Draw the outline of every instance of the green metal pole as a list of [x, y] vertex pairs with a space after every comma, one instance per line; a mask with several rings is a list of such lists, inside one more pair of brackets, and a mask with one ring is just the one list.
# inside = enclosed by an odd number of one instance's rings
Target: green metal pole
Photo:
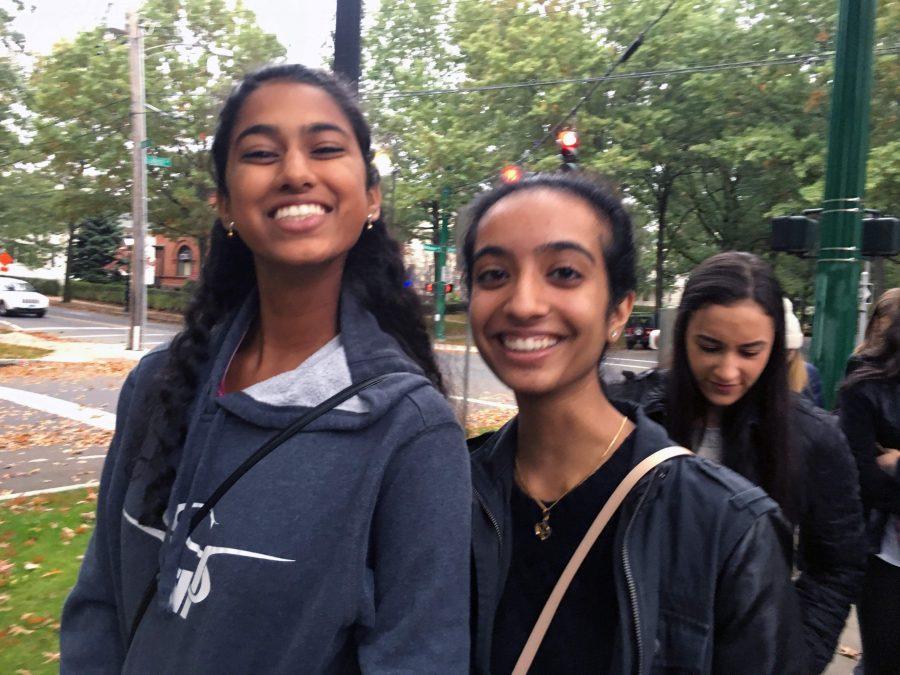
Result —
[[868, 145], [870, 97], [872, 79], [873, 37], [877, 0], [840, 0], [835, 73], [832, 96], [825, 192], [820, 227], [820, 247], [816, 275], [816, 305], [811, 356], [821, 373], [826, 406], [833, 406], [837, 386], [842, 378], [847, 358], [854, 348], [860, 263], [861, 225]]
[[441, 193], [441, 222], [439, 234], [439, 240], [438, 263], [435, 270], [435, 338], [441, 340], [445, 339], [445, 313], [446, 305], [445, 282], [443, 273], [447, 263], [449, 236], [449, 210], [450, 188], [445, 186]]

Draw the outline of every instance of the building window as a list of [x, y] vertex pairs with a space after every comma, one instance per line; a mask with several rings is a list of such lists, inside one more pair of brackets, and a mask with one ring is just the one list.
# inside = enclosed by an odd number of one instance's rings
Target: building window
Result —
[[193, 255], [191, 249], [187, 246], [183, 246], [179, 248], [177, 255], [177, 276], [182, 277], [190, 277], [192, 272], [193, 264]]

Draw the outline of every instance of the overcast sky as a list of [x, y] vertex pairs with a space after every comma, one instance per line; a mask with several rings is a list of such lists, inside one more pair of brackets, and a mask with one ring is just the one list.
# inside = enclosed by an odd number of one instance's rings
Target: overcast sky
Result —
[[[256, 14], [258, 24], [265, 30], [274, 34], [286, 48], [288, 60], [312, 66], [323, 65], [325, 59], [330, 59], [332, 52], [331, 35], [334, 26], [335, 0], [244, 0], [244, 5]], [[125, 28], [127, 11], [140, 4], [135, 0], [26, 0], [26, 5], [35, 7], [33, 12], [26, 11], [14, 22], [15, 29], [25, 34], [27, 51], [47, 54], [59, 39], [73, 39], [78, 33], [103, 23]], [[368, 13], [375, 12], [378, 4], [376, 0], [370, 0], [365, 3]], [[229, 0], [229, 5], [233, 6], [235, 1]]]

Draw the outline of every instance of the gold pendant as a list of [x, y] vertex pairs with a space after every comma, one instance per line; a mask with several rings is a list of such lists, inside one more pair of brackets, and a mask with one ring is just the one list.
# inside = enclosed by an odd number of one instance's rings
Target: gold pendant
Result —
[[544, 513], [543, 519], [534, 525], [534, 534], [542, 541], [546, 540], [552, 535], [552, 530], [549, 524], [549, 513]]

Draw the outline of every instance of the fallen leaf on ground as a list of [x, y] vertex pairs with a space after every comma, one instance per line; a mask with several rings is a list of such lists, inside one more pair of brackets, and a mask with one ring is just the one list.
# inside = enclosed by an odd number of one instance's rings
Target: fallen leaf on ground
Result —
[[8, 631], [9, 635], [29, 635], [35, 632], [34, 630], [28, 629], [16, 624], [9, 626]]

